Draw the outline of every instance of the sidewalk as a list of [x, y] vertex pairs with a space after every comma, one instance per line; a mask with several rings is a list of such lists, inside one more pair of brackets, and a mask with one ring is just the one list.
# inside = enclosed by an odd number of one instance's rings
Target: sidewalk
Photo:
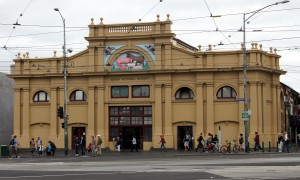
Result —
[[[224, 154], [222, 153], [198, 152], [200, 151], [196, 152], [194, 150], [190, 151], [180, 151], [169, 149], [171, 150], [164, 151], [160, 151], [158, 148], [157, 150], [145, 151], [140, 150], [139, 152], [130, 152], [130, 150], [124, 150], [121, 152], [112, 151], [105, 149], [102, 150], [102, 157], [110, 158], [131, 157], [156, 158], [162, 158], [178, 156], [225, 156], [230, 155], [228, 156], [245, 155], [263, 155], [274, 154], [278, 155], [283, 154], [281, 155], [288, 154], [295, 154], [300, 155], [300, 151], [296, 152], [295, 149], [291, 149], [289, 153], [276, 152], [275, 148], [270, 152], [267, 150], [263, 151], [265, 152], [259, 151], [254, 152], [253, 150], [248, 153], [242, 152], [235, 153], [233, 152]], [[66, 157], [64, 150], [62, 149], [57, 149], [55, 153], [55, 156], [47, 156], [45, 152], [44, 152], [42, 157], [38, 157], [37, 151], [33, 152], [33, 157], [31, 153], [28, 149], [19, 149], [19, 151], [18, 155], [22, 158], [71, 158], [76, 157], [75, 155], [75, 151], [73, 150], [68, 151], [68, 155]], [[92, 157], [90, 153], [86, 153], [86, 157]], [[79, 157], [83, 157], [79, 153]], [[7, 157], [0, 157], [1, 158], [9, 158]], [[12, 158], [15, 158], [13, 154]]]

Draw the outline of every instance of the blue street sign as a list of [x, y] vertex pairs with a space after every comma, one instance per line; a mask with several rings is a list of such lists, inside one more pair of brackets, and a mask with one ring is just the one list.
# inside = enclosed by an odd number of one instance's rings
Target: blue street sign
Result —
[[[243, 101], [244, 101], [244, 98], [235, 98], [234, 101], [238, 102]], [[251, 99], [249, 98], [247, 98], [249, 103], [250, 101], [251, 103]]]

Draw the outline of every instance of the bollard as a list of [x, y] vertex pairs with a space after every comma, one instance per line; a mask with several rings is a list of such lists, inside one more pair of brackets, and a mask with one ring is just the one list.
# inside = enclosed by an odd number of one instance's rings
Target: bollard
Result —
[[276, 147], [276, 152], [279, 152], [278, 146], [278, 142], [277, 140]]
[[262, 151], [264, 154], [264, 141], [262, 141]]
[[271, 143], [269, 139], [269, 152], [271, 152]]

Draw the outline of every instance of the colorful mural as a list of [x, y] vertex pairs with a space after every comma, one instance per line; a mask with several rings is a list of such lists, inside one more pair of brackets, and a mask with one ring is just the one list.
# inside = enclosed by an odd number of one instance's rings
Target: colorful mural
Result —
[[112, 65], [112, 71], [129, 71], [144, 70], [148, 70], [150, 69], [148, 60], [143, 56], [140, 54], [136, 52], [126, 52], [117, 57], [114, 61]]
[[106, 64], [108, 60], [111, 55], [111, 54], [115, 53], [113, 52], [120, 48], [124, 46], [125, 45], [120, 45], [118, 46], [106, 46], [104, 49], [104, 64]]
[[145, 50], [151, 57], [154, 63], [156, 63], [156, 58], [155, 53], [156, 55], [155, 48], [154, 44], [142, 44], [140, 45], [136, 45], [136, 46], [141, 48]]

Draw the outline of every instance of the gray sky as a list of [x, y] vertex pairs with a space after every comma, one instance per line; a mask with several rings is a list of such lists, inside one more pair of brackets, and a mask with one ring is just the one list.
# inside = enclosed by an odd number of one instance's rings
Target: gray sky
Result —
[[[142, 22], [156, 21], [156, 15], [160, 13], [160, 19], [165, 20], [168, 13], [170, 14], [170, 18], [173, 22], [172, 29], [177, 35], [176, 37], [195, 47], [201, 44], [203, 50], [207, 49], [208, 44], [214, 45], [213, 50], [229, 50], [240, 49], [240, 44], [243, 38], [242, 33], [237, 30], [241, 28], [243, 22], [242, 13], [248, 13], [283, 0], [163, 0], [161, 3], [160, 0], [97, 0], [0, 0], [0, 72], [9, 73], [9, 67], [18, 52], [24, 53], [28, 51], [31, 57], [52, 57], [54, 49], [58, 51], [58, 55], [62, 55], [61, 50], [63, 42], [63, 34], [62, 21], [59, 13], [52, 9], [59, 8], [66, 21], [66, 26], [67, 48], [73, 48], [75, 53], [84, 50], [88, 44], [83, 37], [89, 36], [87, 27], [90, 22], [90, 18], [95, 18], [94, 23], [99, 23], [102, 16], [105, 24], [122, 23], [129, 23], [138, 22], [140, 18]], [[288, 71], [286, 75], [281, 76], [281, 81], [300, 93], [300, 63], [299, 59], [300, 51], [300, 24], [299, 20], [300, 14], [300, 0], [290, 0], [289, 3], [272, 6], [254, 15], [246, 26], [247, 31], [246, 35], [247, 47], [250, 48], [251, 42], [257, 42], [263, 45], [264, 51], [269, 51], [269, 47], [278, 48], [278, 54], [282, 56], [280, 61], [281, 69]], [[222, 17], [214, 18], [208, 17], [211, 15], [222, 15]], [[13, 29], [13, 24], [17, 22], [21, 24]], [[258, 32], [253, 32], [253, 30], [262, 30]], [[217, 45], [221, 43], [225, 45]]]

